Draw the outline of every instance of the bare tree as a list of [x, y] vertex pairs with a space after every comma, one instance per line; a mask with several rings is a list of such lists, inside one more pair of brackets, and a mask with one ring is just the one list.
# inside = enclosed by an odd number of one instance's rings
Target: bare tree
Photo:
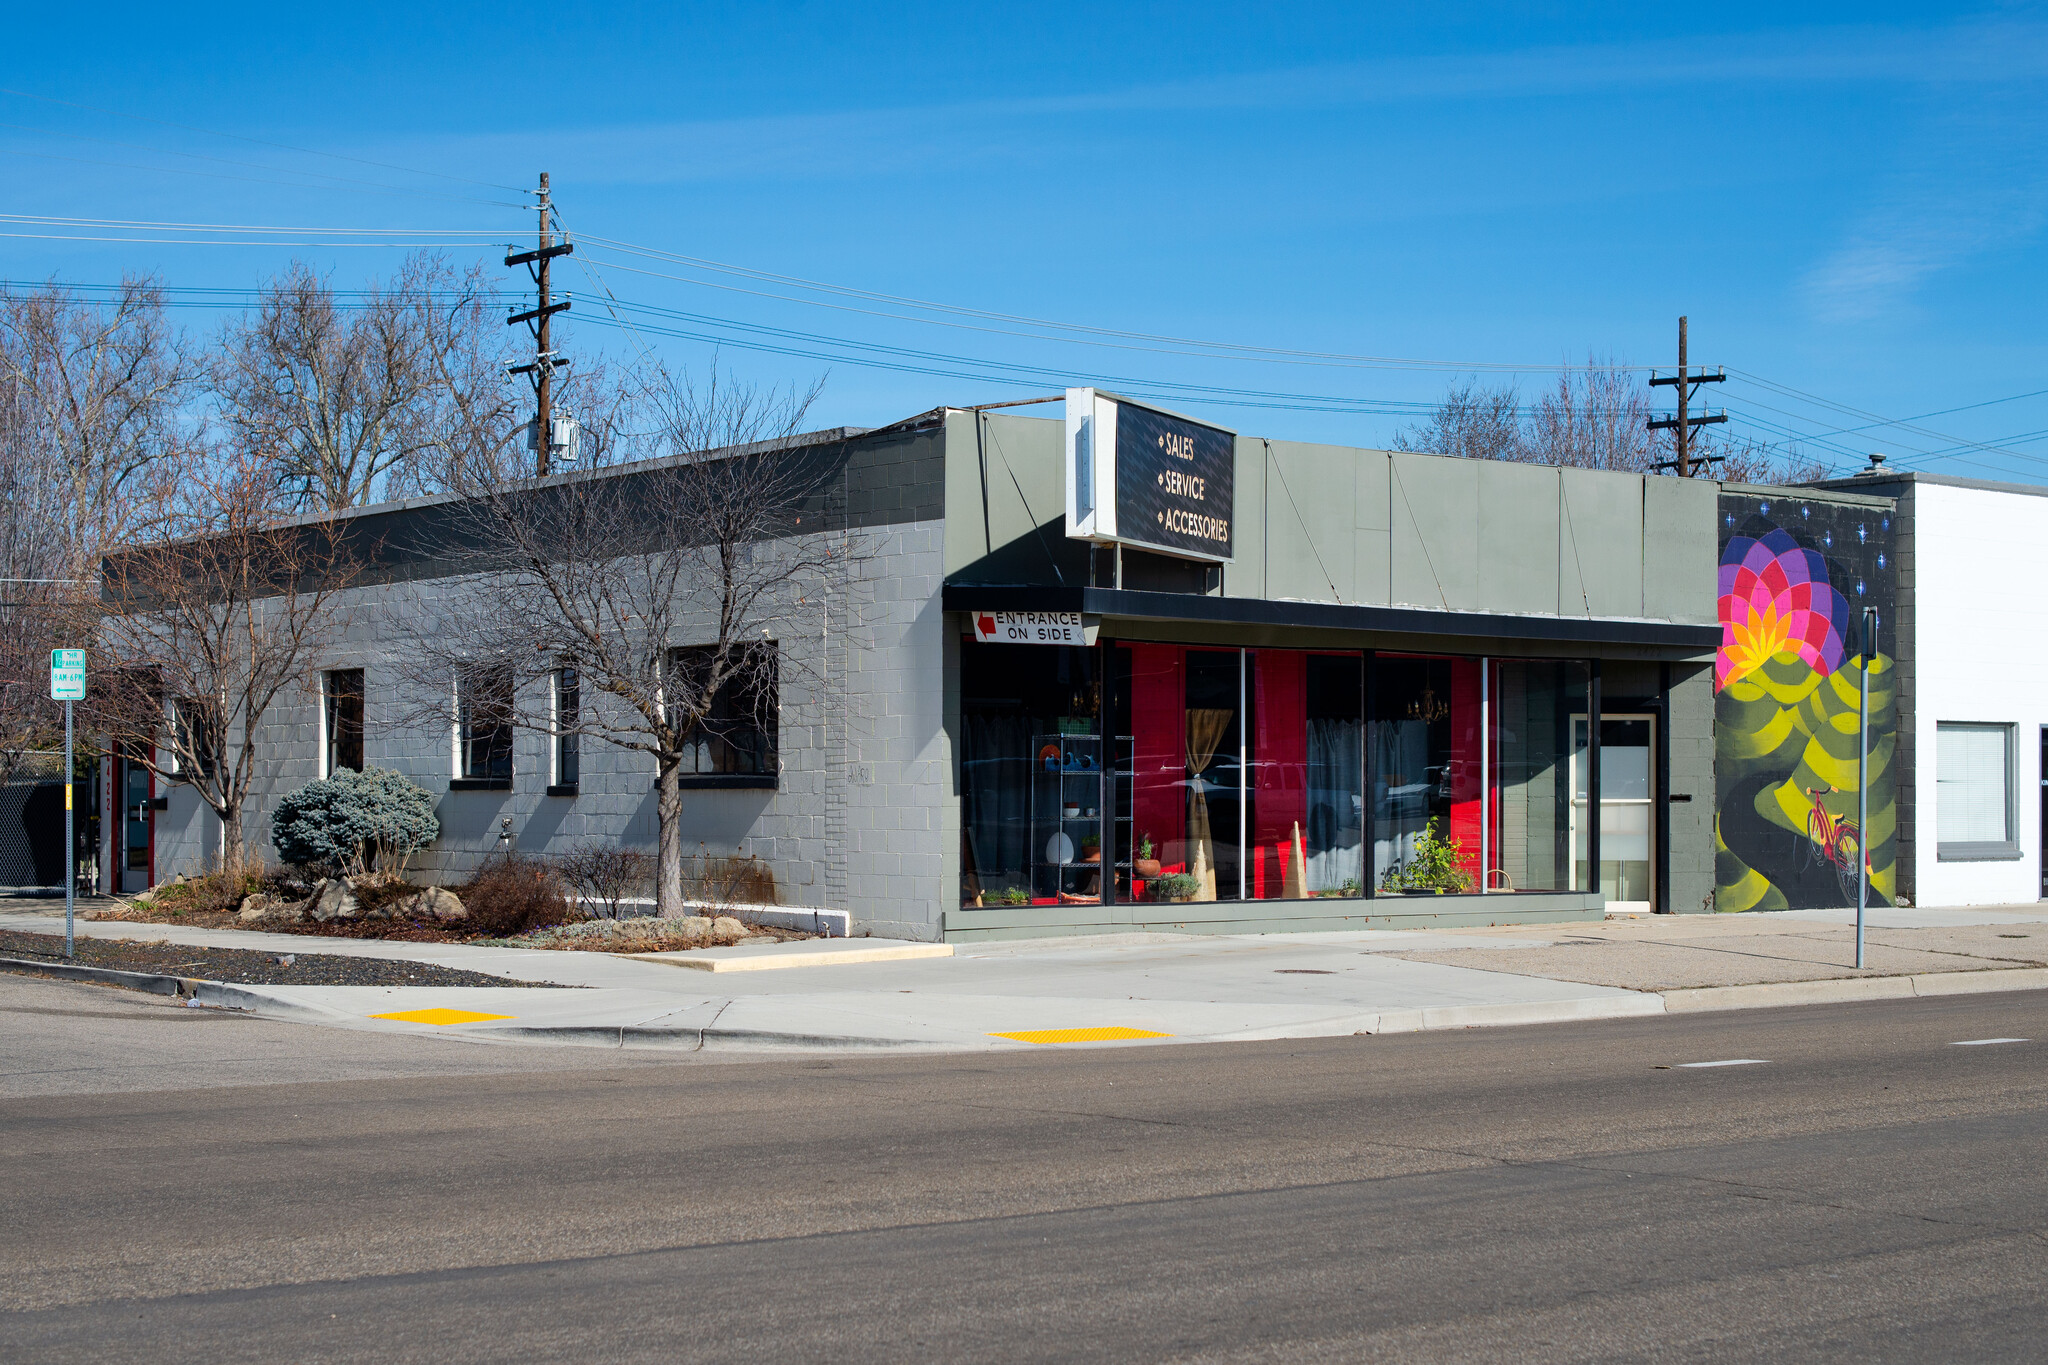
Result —
[[138, 518], [157, 508], [164, 465], [193, 448], [194, 427], [185, 409], [201, 378], [196, 358], [165, 318], [162, 294], [152, 280], [126, 278], [109, 303], [85, 302], [58, 285], [20, 295], [0, 292], [0, 383], [5, 383], [7, 474], [16, 491], [28, 491], [33, 501], [0, 510], [13, 524], [6, 535], [13, 568], [41, 571], [9, 575], [86, 578], [103, 548], [144, 529]]
[[248, 859], [242, 815], [257, 769], [258, 733], [271, 707], [287, 688], [306, 685], [307, 667], [346, 626], [337, 596], [353, 582], [360, 558], [334, 521], [292, 521], [279, 513], [270, 466], [244, 453], [184, 468], [165, 532], [109, 555], [103, 568], [105, 602], [98, 633], [102, 680], [87, 701], [88, 721], [126, 755], [164, 777], [188, 783], [221, 820], [221, 867], [237, 871]]
[[[1473, 381], [1453, 383], [1429, 419], [1397, 432], [1392, 449], [1567, 467], [1645, 473], [1671, 458], [1671, 440], [1647, 429], [1658, 408], [1649, 392], [1626, 363], [1589, 356], [1586, 366], [1561, 369], [1554, 385], [1526, 406], [1513, 386], [1486, 390]], [[1762, 442], [1730, 435], [1719, 425], [1697, 428], [1692, 437], [1693, 455], [1703, 471], [1737, 482], [1792, 483], [1827, 477], [1829, 466], [1794, 447], [1778, 455]]]
[[1512, 386], [1494, 389], [1481, 388], [1475, 380], [1453, 385], [1429, 418], [1423, 422], [1400, 430], [1391, 444], [1395, 451], [1444, 454], [1465, 458], [1512, 460], [1523, 458], [1523, 434], [1519, 394]]
[[409, 258], [392, 282], [343, 297], [312, 267], [297, 261], [267, 286], [256, 313], [231, 325], [223, 335], [213, 381], [223, 419], [245, 452], [270, 461], [279, 494], [301, 508], [338, 510], [377, 501], [390, 475], [420, 462], [432, 467], [482, 456], [490, 460], [511, 438], [509, 391], [500, 368], [504, 327], [493, 313], [494, 295], [480, 268], [459, 273], [439, 256], [422, 252]]
[[1529, 415], [1525, 454], [1528, 462], [1567, 467], [1646, 472], [1657, 459], [1647, 424], [1652, 412], [1647, 391], [1627, 368], [1589, 357], [1585, 367], [1561, 370], [1553, 387], [1538, 399]]
[[[779, 644], [799, 632], [813, 596], [861, 554], [849, 537], [831, 532], [822, 513], [832, 471], [830, 450], [792, 443], [816, 391], [775, 396], [723, 383], [696, 388], [656, 374], [645, 390], [662, 418], [658, 440], [668, 454], [652, 461], [516, 483], [477, 483], [452, 509], [451, 541], [475, 546], [475, 573], [418, 606], [410, 649], [416, 696], [449, 698], [451, 679], [483, 679], [513, 725], [554, 734], [572, 733], [648, 759], [655, 773], [659, 826], [655, 882], [658, 914], [679, 915], [683, 904], [682, 772], [687, 765], [773, 723], [780, 690], [813, 666]], [[559, 671], [574, 670], [575, 714], [556, 705]], [[421, 722], [458, 723], [442, 703], [421, 708]], [[722, 440], [724, 454], [698, 445], [708, 435]]]
[[197, 430], [187, 410], [198, 386], [199, 365], [182, 336], [167, 324], [161, 293], [151, 281], [129, 277], [106, 302], [88, 301], [57, 285], [22, 293], [0, 292], [0, 579], [0, 673], [0, 770], [11, 770], [26, 751], [52, 748], [61, 740], [62, 708], [47, 699], [43, 668], [49, 648], [86, 644], [96, 611], [96, 568], [105, 547], [147, 530], [161, 511], [170, 468], [193, 448]]

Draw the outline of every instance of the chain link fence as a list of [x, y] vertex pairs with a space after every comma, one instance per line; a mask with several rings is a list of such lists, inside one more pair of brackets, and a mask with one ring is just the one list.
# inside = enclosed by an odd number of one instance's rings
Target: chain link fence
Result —
[[[65, 864], [63, 758], [62, 752], [33, 752], [22, 755], [0, 782], [0, 895], [62, 895]], [[97, 785], [95, 764], [82, 764], [76, 777], [74, 821], [81, 894], [96, 894], [97, 863], [89, 853], [95, 846]]]

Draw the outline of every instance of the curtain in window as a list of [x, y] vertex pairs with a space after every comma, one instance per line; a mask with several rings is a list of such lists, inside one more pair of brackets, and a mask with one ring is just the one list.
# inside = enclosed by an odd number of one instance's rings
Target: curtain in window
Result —
[[975, 889], [994, 889], [1006, 884], [1006, 877], [1022, 877], [1028, 863], [1031, 719], [1019, 715], [967, 714], [966, 719], [967, 744], [963, 778], [964, 876], [974, 878]]
[[1202, 883], [1193, 899], [1199, 901], [1214, 901], [1218, 898], [1215, 848], [1211, 829], [1205, 781], [1200, 775], [1213, 762], [1234, 718], [1231, 709], [1204, 709], [1188, 710], [1188, 749], [1189, 797], [1188, 840], [1191, 856], [1190, 872]]
[[1362, 721], [1355, 719], [1311, 719], [1306, 730], [1310, 796], [1307, 837], [1307, 891], [1337, 891], [1362, 878], [1362, 833], [1358, 794], [1363, 792]]

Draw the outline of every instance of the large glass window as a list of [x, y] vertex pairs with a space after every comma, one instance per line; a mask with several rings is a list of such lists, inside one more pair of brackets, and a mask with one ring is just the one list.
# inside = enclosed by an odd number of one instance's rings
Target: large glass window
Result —
[[[686, 775], [772, 776], [778, 773], [779, 656], [774, 643], [762, 643], [741, 650], [691, 735], [682, 769]], [[671, 650], [671, 666], [682, 686], [700, 696], [717, 656], [713, 647], [693, 647]]]
[[1369, 738], [1373, 778], [1374, 880], [1379, 893], [1478, 891], [1481, 866], [1481, 787], [1480, 661], [1476, 659], [1379, 655], [1374, 659], [1372, 717]]
[[[1572, 829], [1573, 715], [1587, 707], [1587, 669], [1579, 662], [1488, 660], [1490, 689], [1488, 766], [1490, 801], [1486, 883], [1488, 890], [1582, 890], [1586, 884], [1584, 872], [1574, 868], [1571, 850]], [[1643, 748], [1642, 787], [1648, 800], [1648, 749]], [[1605, 858], [1618, 856], [1615, 851], [1603, 849]], [[1582, 724], [1576, 733], [1583, 744]]]
[[965, 905], [988, 907], [1100, 903], [1102, 887], [1104, 819], [1104, 747], [1100, 725], [1103, 691], [1098, 673], [1101, 652], [1086, 648], [975, 644], [964, 648], [962, 670], [962, 892]]
[[1250, 656], [1252, 716], [1250, 837], [1245, 855], [1248, 899], [1265, 899], [1363, 894], [1363, 673], [1361, 657], [1260, 649]]
[[2013, 767], [2013, 726], [2004, 724], [1941, 722], [1937, 724], [1936, 767], [1936, 799], [1937, 857], [1944, 859], [2016, 857]]
[[1588, 674], [1584, 663], [1122, 642], [1091, 649], [967, 643], [962, 654], [963, 901], [970, 906], [1116, 902], [1306, 899], [1415, 894], [1584, 890], [1589, 876], [1573, 867], [1574, 721], [1588, 706]]

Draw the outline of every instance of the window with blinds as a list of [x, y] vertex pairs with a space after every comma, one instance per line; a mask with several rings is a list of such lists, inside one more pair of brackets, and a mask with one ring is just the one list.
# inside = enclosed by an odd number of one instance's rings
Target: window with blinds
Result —
[[2013, 849], [2013, 727], [2005, 724], [1941, 722], [1937, 728], [1936, 765], [1936, 818], [1939, 857], [1993, 856]]

